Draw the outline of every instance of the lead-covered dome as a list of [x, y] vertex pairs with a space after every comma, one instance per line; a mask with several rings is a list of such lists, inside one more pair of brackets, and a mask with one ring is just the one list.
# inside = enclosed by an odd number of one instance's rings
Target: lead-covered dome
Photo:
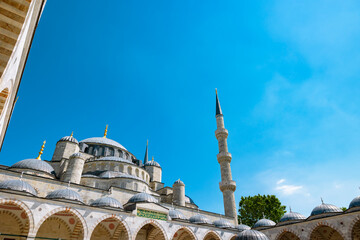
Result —
[[303, 215], [299, 213], [290, 211], [290, 212], [284, 214], [284, 215], [280, 220], [280, 222], [295, 221], [300, 221], [305, 219], [307, 218]]
[[159, 163], [153, 160], [151, 161], [149, 161], [143, 165], [147, 166], [154, 166], [161, 167]]
[[26, 159], [21, 161], [20, 161], [12, 165], [11, 168], [23, 169], [27, 169], [39, 171], [44, 172], [50, 174], [55, 174], [55, 172], [52, 166], [48, 163], [44, 161], [37, 159]]
[[103, 137], [91, 137], [93, 138], [88, 138], [81, 141], [80, 142], [80, 143], [91, 144], [97, 144], [110, 146], [123, 149], [127, 151], [127, 149], [119, 143], [113, 140]]
[[117, 200], [111, 197], [106, 196], [95, 200], [95, 201], [90, 204], [91, 206], [100, 207], [107, 207], [114, 208], [123, 209], [123, 207], [121, 203]]
[[211, 224], [210, 220], [206, 217], [204, 215], [198, 214], [196, 215], [195, 215], [191, 217], [190, 217], [189, 221], [192, 223], [199, 224]]
[[216, 227], [221, 228], [231, 228], [234, 226], [228, 221], [223, 219], [219, 219], [213, 222], [213, 223]]
[[355, 198], [354, 198], [349, 205], [349, 209], [352, 208], [356, 207], [360, 207], [360, 196], [359, 196]]
[[183, 215], [183, 213], [175, 209], [171, 209], [170, 211], [169, 209], [169, 217], [173, 220], [177, 219], [178, 220], [184, 220], [188, 219]]
[[7, 180], [0, 182], [0, 189], [12, 190], [13, 191], [18, 191], [26, 193], [33, 195], [36, 195], [36, 191], [35, 190], [31, 185], [26, 182], [22, 180], [18, 179], [19, 180]]
[[96, 160], [97, 161], [110, 161], [121, 162], [134, 165], [135, 164], [131, 161], [120, 157], [110, 156], [105, 156], [107, 157], [102, 157]]
[[46, 197], [47, 199], [62, 200], [60, 199], [74, 201], [83, 203], [83, 201], [80, 195], [76, 192], [67, 188], [68, 189], [62, 189], [56, 190], [52, 192], [50, 192]]
[[236, 225], [235, 228], [240, 231], [248, 230], [251, 229], [248, 225], [242, 224], [238, 224], [240, 225]]
[[269, 227], [274, 226], [277, 224], [271, 220], [263, 218], [263, 219], [258, 220], [254, 225], [253, 228], [265, 227]]
[[134, 203], [143, 202], [154, 203], [158, 203], [158, 200], [151, 195], [147, 193], [143, 192], [141, 193], [136, 194], [129, 199], [128, 203]]
[[62, 137], [58, 142], [65, 142], [65, 141], [74, 143], [78, 144], [79, 143], [77, 139], [76, 139], [72, 136], [64, 136], [66, 137]]
[[264, 233], [254, 230], [243, 230], [236, 238], [236, 240], [269, 240], [269, 239]]
[[316, 207], [312, 210], [311, 215], [312, 216], [328, 213], [339, 213], [344, 212], [341, 209], [336, 206], [335, 205], [322, 203], [322, 204]]

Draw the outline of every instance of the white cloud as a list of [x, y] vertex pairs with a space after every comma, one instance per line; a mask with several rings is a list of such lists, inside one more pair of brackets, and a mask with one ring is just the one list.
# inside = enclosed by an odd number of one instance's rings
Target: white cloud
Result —
[[278, 185], [285, 182], [285, 179], [282, 179], [278, 180], [276, 184]]
[[283, 194], [286, 195], [291, 195], [299, 192], [299, 190], [303, 189], [303, 186], [289, 185], [279, 185], [281, 186], [277, 186], [275, 189], [279, 191]]

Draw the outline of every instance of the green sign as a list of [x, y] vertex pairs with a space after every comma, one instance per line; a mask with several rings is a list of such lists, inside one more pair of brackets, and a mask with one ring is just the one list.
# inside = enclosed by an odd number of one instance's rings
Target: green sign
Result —
[[153, 211], [151, 211], [143, 209], [137, 209], [137, 216], [142, 217], [154, 219], [160, 220], [167, 221], [167, 214], [157, 212]]

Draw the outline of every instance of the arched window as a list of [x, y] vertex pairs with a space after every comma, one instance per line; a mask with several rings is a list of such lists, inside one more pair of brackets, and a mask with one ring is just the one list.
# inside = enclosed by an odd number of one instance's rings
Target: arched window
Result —
[[119, 148], [118, 153], [119, 151], [119, 157], [122, 158], [123, 158], [123, 153]]
[[8, 88], [6, 88], [0, 92], [0, 115], [2, 114], [3, 110], [4, 107], [9, 94], [9, 92]]
[[138, 184], [136, 183], [134, 183], [134, 190], [137, 191], [138, 191]]
[[124, 172], [124, 165], [122, 164], [119, 165], [119, 170], [120, 172]]
[[89, 152], [89, 147], [85, 147], [85, 148], [84, 152], [87, 153]]
[[140, 177], [140, 174], [138, 169], [136, 169], [135, 172], [137, 177]]
[[97, 155], [101, 156], [104, 156], [104, 149], [105, 148], [101, 147], [99, 149], [99, 154]]
[[132, 169], [129, 165], [128, 170], [128, 174], [131, 175], [132, 175]]
[[109, 156], [114, 156], [114, 150], [111, 146], [109, 149]]

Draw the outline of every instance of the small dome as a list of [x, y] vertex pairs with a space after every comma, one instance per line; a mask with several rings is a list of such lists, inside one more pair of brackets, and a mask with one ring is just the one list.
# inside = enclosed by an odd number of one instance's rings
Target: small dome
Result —
[[185, 220], [186, 220], [186, 217], [179, 211], [174, 209], [170, 209], [172, 210], [169, 210], [169, 215], [172, 220], [176, 219]]
[[289, 213], [285, 213], [283, 217], [280, 220], [280, 222], [293, 221], [298, 221], [306, 219], [307, 218], [303, 215], [299, 213], [293, 212], [287, 212]]
[[81, 141], [79, 142], [82, 143], [91, 144], [95, 144], [106, 145], [127, 150], [127, 149], [117, 142], [113, 140], [107, 138], [101, 137], [94, 137], [92, 138], [88, 138]]
[[236, 238], [236, 240], [269, 240], [269, 239], [264, 233], [254, 230], [243, 230]]
[[349, 206], [349, 209], [355, 207], [360, 207], [360, 196], [359, 196], [355, 198], [351, 201], [351, 202]]
[[12, 165], [11, 168], [25, 169], [29, 169], [34, 170], [45, 172], [50, 174], [54, 174], [55, 173], [53, 167], [48, 163], [44, 161], [37, 159], [26, 159], [21, 161], [20, 161]]
[[234, 226], [228, 221], [223, 219], [220, 219], [213, 222], [213, 223], [216, 227], [221, 228], [230, 228]]
[[240, 225], [236, 225], [235, 228], [240, 231], [242, 231], [252, 229], [250, 227], [244, 224], [238, 224]]
[[206, 217], [204, 215], [198, 214], [196, 215], [195, 215], [191, 217], [190, 217], [189, 221], [192, 223], [199, 224], [211, 224], [210, 220]]
[[72, 142], [78, 144], [79, 143], [77, 139], [76, 139], [72, 136], [66, 136], [62, 138], [57, 142], [67, 141], [68, 142]]
[[143, 192], [141, 193], [136, 194], [129, 199], [128, 203], [134, 203], [143, 202], [154, 203], [158, 203], [158, 200], [151, 195], [147, 193]]
[[185, 185], [180, 179], [179, 179], [175, 181], [174, 184]]
[[107, 197], [107, 196], [95, 200], [95, 201], [90, 204], [91, 206], [102, 207], [118, 208], [122, 209], [123, 207], [121, 203], [117, 200], [111, 197]]
[[339, 213], [344, 212], [339, 208], [335, 206], [336, 205], [322, 203], [322, 204], [316, 207], [312, 210], [311, 215], [312, 216], [318, 215], [326, 213]]
[[82, 202], [82, 199], [80, 195], [76, 192], [67, 188], [68, 189], [62, 189], [56, 190], [52, 192], [49, 193], [46, 197], [46, 198], [51, 199], [62, 199], [69, 200], [73, 201]]
[[145, 166], [155, 166], [160, 167], [160, 164], [157, 162], [153, 160], [151, 161], [147, 161], [149, 162], [145, 163]]
[[36, 195], [36, 191], [35, 190], [31, 185], [26, 182], [22, 180], [18, 179], [19, 180], [7, 180], [0, 182], [0, 189], [3, 189], [17, 191], [28, 193], [34, 195]]
[[267, 219], [263, 218], [265, 219], [261, 219], [256, 222], [253, 227], [253, 228], [264, 227], [269, 227], [274, 226], [277, 224], [271, 220]]

